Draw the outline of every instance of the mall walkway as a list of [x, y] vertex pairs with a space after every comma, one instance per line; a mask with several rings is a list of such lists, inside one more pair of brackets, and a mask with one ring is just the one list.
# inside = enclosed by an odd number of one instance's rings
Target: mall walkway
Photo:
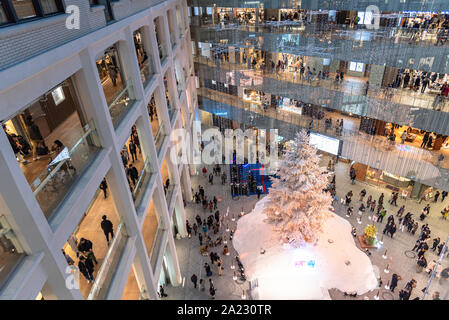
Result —
[[[398, 299], [399, 292], [412, 277], [417, 281], [417, 285], [412, 294], [411, 299], [422, 296], [421, 289], [427, 285], [428, 276], [426, 272], [416, 273], [416, 259], [409, 258], [405, 255], [406, 251], [411, 250], [420, 232], [417, 232], [415, 236], [398, 230], [392, 240], [388, 235], [383, 238], [384, 245], [379, 248], [370, 250], [371, 254], [370, 258], [377, 273], [383, 281], [383, 287], [356, 298], [345, 297], [339, 290], [330, 290], [331, 299], [373, 299], [380, 290], [380, 299]], [[167, 299], [183, 299], [190, 300], [209, 299], [207, 282], [205, 294], [194, 288], [189, 278], [194, 273], [200, 278], [204, 277], [204, 262], [210, 263], [209, 257], [203, 257], [199, 252], [199, 244], [198, 237], [176, 240], [176, 246], [184, 280], [184, 286], [176, 287], [167, 286], [166, 291], [168, 295]], [[350, 222], [357, 230], [357, 234], [362, 234], [366, 225], [372, 222], [366, 213], [361, 217], [362, 224], [357, 224], [357, 213], [359, 193], [364, 187], [367, 191], [367, 195], [373, 195], [374, 199], [378, 198], [382, 191], [385, 195], [385, 204], [388, 214], [396, 214], [399, 207], [390, 206], [388, 202], [392, 190], [373, 186], [357, 181], [355, 185], [350, 185], [348, 165], [341, 162], [336, 165], [336, 176], [337, 196], [342, 198], [349, 190], [353, 190], [354, 195], [353, 199], [354, 213], [351, 217], [346, 218], [346, 207], [339, 204], [335, 205], [336, 213]], [[192, 187], [196, 192], [198, 184], [204, 186], [208, 196], [221, 195], [224, 200], [217, 205], [222, 215], [229, 205], [231, 214], [236, 214], [243, 209], [246, 214], [252, 209], [257, 201], [257, 196], [244, 196], [237, 200], [231, 200], [229, 186], [222, 188], [217, 176], [214, 180], [214, 185], [210, 186], [202, 175], [192, 176]], [[229, 299], [241, 300], [241, 291], [248, 288], [248, 282], [241, 284], [232, 279], [233, 271], [229, 268], [235, 252], [229, 240], [228, 246], [232, 255], [223, 257], [220, 246], [218, 254], [224, 260], [224, 271], [221, 277], [217, 276], [216, 267], [211, 265], [213, 273], [212, 279], [217, 290], [216, 299]], [[431, 215], [424, 221], [430, 225], [432, 239], [438, 236], [445, 242], [449, 225], [449, 221], [440, 219], [440, 212], [443, 207], [449, 204], [449, 198], [443, 203], [431, 204]], [[398, 205], [406, 204], [406, 212], [411, 211], [417, 219], [425, 203], [419, 205], [417, 201], [410, 199], [406, 201], [398, 200]], [[188, 202], [187, 209], [187, 219], [193, 224], [195, 215], [199, 213], [202, 218], [206, 217], [199, 205]], [[384, 288], [394, 272], [398, 274], [404, 279], [399, 282], [394, 294]], [[446, 294], [449, 284], [440, 285], [437, 278], [429, 289], [429, 298], [434, 291], [440, 291], [442, 297]], [[387, 219], [382, 223], [375, 223], [378, 230], [378, 235], [380, 239]], [[429, 263], [438, 256], [430, 250], [425, 254]], [[329, 158], [324, 156], [320, 165], [326, 166]], [[447, 257], [443, 262], [443, 268], [449, 267]], [[384, 271], [388, 263], [390, 271], [387, 275]], [[381, 257], [387, 250], [387, 260]], [[356, 245], [360, 248], [359, 243], [355, 240]], [[221, 166], [227, 170], [229, 166]], [[418, 223], [420, 228], [423, 223]], [[236, 224], [230, 224], [231, 228]]]
[[[313, 131], [336, 137], [344, 141], [363, 144], [370, 146], [375, 149], [381, 148], [386, 152], [391, 152], [401, 156], [409, 157], [413, 160], [418, 161], [424, 161], [433, 165], [437, 165], [438, 157], [442, 154], [445, 158], [440, 163], [441, 168], [449, 169], [449, 149], [431, 150], [419, 148], [422, 141], [420, 135], [412, 142], [405, 142], [404, 146], [411, 146], [408, 148], [402, 148], [400, 144], [400, 137], [399, 133], [402, 129], [396, 131], [396, 142], [394, 147], [390, 145], [384, 136], [372, 136], [359, 131], [360, 123], [360, 119], [342, 115], [336, 112], [325, 111], [325, 118], [320, 120], [314, 119]], [[269, 108], [265, 110], [260, 106], [253, 103], [247, 102], [238, 97], [206, 88], [199, 88], [198, 94], [211, 100], [220, 103], [222, 107], [227, 105], [262, 115], [262, 116], [272, 118], [307, 129], [312, 118], [307, 115], [301, 115], [279, 109]], [[342, 135], [337, 135], [334, 130], [337, 119], [344, 119], [344, 129]], [[324, 122], [329, 115], [333, 118], [332, 123], [332, 129], [326, 129]]]
[[[292, 65], [278, 72], [272, 71], [267, 65], [263, 71], [260, 69], [261, 61], [260, 59], [255, 69], [252, 64], [244, 63], [246, 64], [230, 63], [221, 59], [219, 63], [211, 59], [204, 57], [194, 57], [194, 61], [203, 65], [231, 71], [244, 72], [246, 76], [254, 78], [259, 77], [270, 78], [276, 80], [304, 85], [304, 86], [324, 88], [333, 91], [341, 92], [351, 96], [365, 96], [365, 85], [368, 78], [351, 76], [345, 74], [343, 82], [335, 83], [335, 73], [330, 73], [328, 80], [317, 79], [316, 75], [314, 81], [306, 81], [305, 76], [301, 77], [299, 70], [295, 73]], [[384, 87], [380, 89], [371, 84], [367, 96], [373, 99], [379, 99], [404, 105], [411, 107], [417, 107], [431, 109], [436, 95], [438, 92], [433, 89], [430, 93], [428, 87], [425, 93], [421, 93], [421, 90], [415, 91], [403, 88], [393, 89], [388, 93]], [[442, 110], [448, 113], [447, 100]]]

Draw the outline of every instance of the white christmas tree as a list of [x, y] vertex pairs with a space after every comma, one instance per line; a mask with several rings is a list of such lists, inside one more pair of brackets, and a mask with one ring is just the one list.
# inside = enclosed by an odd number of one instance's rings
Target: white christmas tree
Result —
[[284, 157], [279, 163], [277, 174], [280, 178], [274, 178], [264, 209], [268, 222], [274, 224], [275, 228], [281, 235], [282, 239], [298, 247], [306, 243], [316, 243], [324, 221], [330, 216], [329, 211], [332, 201], [331, 196], [324, 191], [328, 182], [328, 175], [325, 168], [318, 166], [321, 156], [317, 154], [317, 149], [309, 144], [309, 137], [305, 130], [298, 132], [289, 149], [284, 152]]

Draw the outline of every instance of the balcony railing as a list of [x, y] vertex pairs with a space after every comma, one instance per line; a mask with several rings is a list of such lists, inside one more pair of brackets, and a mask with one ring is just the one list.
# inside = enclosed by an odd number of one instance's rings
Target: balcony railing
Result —
[[143, 62], [140, 68], [140, 72], [142, 81], [144, 88], [147, 86], [151, 79], [154, 73], [152, 62], [149, 57], [145, 62]]
[[165, 188], [165, 196], [167, 203], [167, 207], [171, 206], [170, 205], [170, 201], [171, 202], [174, 191], [175, 185], [171, 184], [166, 190]]
[[148, 157], [145, 161], [144, 167], [141, 171], [140, 175], [133, 190], [132, 194], [134, 202], [135, 208], [137, 209], [140, 205], [143, 199], [144, 194], [151, 177], [151, 165]]
[[159, 44], [158, 42], [159, 55], [161, 63], [162, 65], [162, 61], [166, 58], [167, 58], [168, 54], [167, 50], [164, 44]]
[[32, 184], [32, 190], [43, 212], [48, 220], [52, 216], [55, 210], [64, 200], [73, 186], [77, 183], [85, 170], [89, 167], [90, 163], [94, 160], [101, 148], [95, 129], [91, 123], [83, 128], [82, 136], [74, 139], [74, 142], [65, 147], [47, 166], [45, 170], [36, 178]]
[[271, 108], [265, 109], [261, 106], [244, 101], [231, 100], [228, 96], [220, 93], [213, 94], [203, 89], [199, 91], [200, 97], [200, 108], [208, 112], [226, 114], [226, 118], [250, 125], [259, 128], [278, 128], [279, 135], [288, 139], [293, 139], [296, 132], [303, 128], [311, 131], [338, 138], [343, 141], [341, 156], [405, 177], [409, 177], [417, 181], [440, 188], [448, 188], [449, 180], [449, 159], [445, 158], [441, 160], [438, 158], [444, 153], [440, 150], [432, 151], [407, 144], [402, 144], [398, 141], [394, 142], [387, 140], [385, 136], [371, 135], [358, 130], [358, 126], [342, 129], [334, 124], [330, 125], [326, 124], [325, 119], [313, 119], [313, 123], [310, 116], [297, 114], [289, 111]]
[[159, 255], [159, 253], [162, 249], [161, 246], [164, 230], [158, 225], [151, 249], [150, 258], [150, 264], [154, 273], [155, 269], [156, 270], [157, 263], [157, 259]]
[[119, 125], [120, 122], [126, 114], [130, 107], [134, 102], [134, 98], [133, 87], [130, 81], [126, 81], [126, 85], [124, 89], [120, 91], [116, 97], [109, 106], [109, 109], [113, 123], [115, 128]]
[[[376, 100], [381, 100], [385, 103], [392, 103], [409, 107], [414, 107], [437, 110], [445, 112], [449, 112], [449, 108], [445, 107], [449, 104], [448, 98], [442, 96], [441, 103], [435, 97], [439, 90], [427, 87], [426, 89], [427, 93], [422, 94], [402, 87], [398, 88], [391, 88], [379, 87], [371, 84], [366, 93], [365, 84], [360, 82], [356, 83], [346, 80], [342, 81], [335, 81], [335, 72], [327, 80], [319, 79], [316, 74], [309, 77], [305, 74], [301, 76], [299, 71], [295, 72], [292, 66], [282, 71], [277, 72], [268, 68], [262, 69], [260, 64], [255, 65], [249, 64], [232, 64], [225, 62], [218, 62], [205, 57], [195, 57], [194, 61], [210, 66], [217, 67], [224, 70], [232, 70], [239, 74], [239, 79], [248, 79], [247, 82], [240, 82], [240, 86], [251, 87], [258, 86], [256, 77], [264, 77], [262, 87], [268, 88], [271, 87], [272, 91], [278, 89], [288, 89], [287, 84], [291, 84], [297, 92], [298, 88], [296, 84], [304, 85], [304, 89], [310, 90], [310, 87], [327, 89], [326, 93], [321, 96], [328, 96], [333, 93], [343, 93], [347, 96], [357, 97], [361, 101], [365, 101], [369, 99]], [[203, 69], [199, 72], [203, 74], [203, 78], [208, 74], [212, 75], [213, 70]], [[242, 65], [252, 71], [235, 71], [242, 69]], [[251, 83], [253, 78], [255, 84]], [[269, 92], [275, 94], [278, 92]]]
[[111, 244], [99, 270], [93, 286], [88, 296], [87, 300], [104, 300], [107, 294], [111, 283], [115, 273], [128, 237], [125, 230], [124, 224], [120, 223], [117, 228], [114, 238]]
[[448, 36], [444, 34], [444, 30], [439, 28], [429, 29], [421, 29], [397, 27], [383, 27], [368, 29], [363, 25], [358, 25], [354, 28], [349, 28], [349, 26], [344, 24], [316, 24], [318, 23], [306, 24], [301, 21], [260, 21], [258, 25], [249, 25], [245, 23], [235, 20], [231, 21], [221, 21], [214, 24], [202, 24], [201, 29], [214, 29], [217, 33], [221, 30], [237, 30], [245, 32], [270, 33], [273, 34], [297, 34], [303, 36], [307, 36], [321, 38], [328, 40], [340, 39], [358, 41], [371, 41], [393, 43], [419, 44], [426, 45], [448, 44], [447, 41]]
[[166, 136], [164, 124], [162, 122], [161, 124], [155, 138], [155, 144], [158, 155], [159, 153], [163, 143], [164, 137]]

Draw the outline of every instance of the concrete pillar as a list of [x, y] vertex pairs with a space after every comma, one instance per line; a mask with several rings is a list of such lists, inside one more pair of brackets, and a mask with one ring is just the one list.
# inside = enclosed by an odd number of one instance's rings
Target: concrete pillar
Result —
[[[17, 161], [4, 131], [0, 129], [0, 174], [1, 178], [0, 189], [0, 211], [6, 218], [15, 234], [25, 253], [29, 255], [44, 253], [44, 257], [41, 263], [48, 274], [47, 282], [51, 289], [45, 292], [56, 299], [56, 296], [51, 292], [58, 292], [57, 298], [65, 300], [83, 299], [80, 290], [75, 288], [69, 289], [66, 285], [66, 278], [71, 274], [65, 274], [63, 270], [67, 268], [67, 263], [59, 248], [52, 248], [52, 231]], [[37, 297], [38, 292], [34, 293]]]

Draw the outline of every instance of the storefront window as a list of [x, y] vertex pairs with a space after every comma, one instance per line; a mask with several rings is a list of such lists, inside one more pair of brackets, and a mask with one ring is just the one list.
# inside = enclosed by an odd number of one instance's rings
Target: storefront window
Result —
[[59, 11], [57, 4], [55, 0], [41, 0], [41, 4], [44, 14], [51, 14], [55, 13]]
[[0, 3], [0, 25], [3, 24], [5, 24], [9, 22], [9, 21], [4, 8], [2, 3]]
[[11, 2], [14, 8], [17, 15], [17, 16], [20, 20], [29, 18], [37, 16], [36, 15], [36, 13], [32, 0], [12, 0]]

